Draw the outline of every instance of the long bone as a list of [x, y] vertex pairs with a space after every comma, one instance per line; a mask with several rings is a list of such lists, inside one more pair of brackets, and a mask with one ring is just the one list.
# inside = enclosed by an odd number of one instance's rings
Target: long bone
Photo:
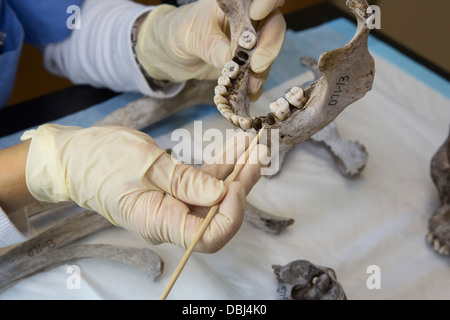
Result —
[[[250, 52], [236, 79], [230, 79], [229, 87], [218, 85], [215, 90], [216, 96], [219, 90], [221, 95], [227, 99], [228, 105], [223, 103], [217, 105], [218, 109], [226, 119], [245, 130], [249, 130], [249, 122], [254, 129], [259, 130], [263, 124], [267, 124], [268, 131], [279, 129], [280, 144], [279, 149], [281, 153], [291, 149], [297, 144], [306, 140], [332, 122], [346, 107], [363, 97], [372, 87], [375, 70], [374, 61], [368, 50], [367, 45], [370, 30], [367, 26], [365, 19], [369, 18], [368, 7], [366, 0], [347, 0], [347, 5], [353, 12], [357, 20], [357, 28], [355, 36], [346, 46], [322, 54], [319, 59], [319, 69], [323, 76], [303, 92], [293, 87], [287, 96], [280, 98], [271, 105], [271, 112], [266, 116], [250, 117], [249, 110], [249, 101], [247, 94], [249, 68], [244, 68], [252, 56]], [[248, 16], [248, 11], [243, 11], [238, 16], [232, 8], [236, 7], [242, 10], [248, 7], [250, 0], [216, 0], [229, 19], [232, 32], [242, 28], [231, 25], [237, 21], [243, 25], [248, 25], [244, 16]], [[238, 45], [234, 52], [233, 60], [242, 59], [239, 54], [243, 49]], [[232, 39], [240, 38], [243, 34], [232, 34]]]
[[134, 267], [140, 270], [152, 280], [154, 280], [162, 273], [164, 264], [160, 257], [154, 252], [147, 248], [136, 248], [97, 244], [91, 245], [80, 245], [63, 247], [26, 260], [13, 267], [1, 271], [0, 284], [0, 290], [5, 288], [24, 278], [49, 269], [65, 264], [72, 263], [81, 259], [95, 258], [96, 259], [104, 259], [124, 263]]
[[431, 165], [431, 176], [439, 195], [439, 204], [429, 221], [429, 232], [427, 236], [427, 240], [428, 244], [432, 245], [435, 251], [442, 255], [450, 256], [450, 131], [448, 137], [442, 146], [438, 150], [432, 158]]
[[62, 247], [92, 233], [113, 226], [110, 222], [100, 215], [92, 211], [86, 211], [67, 218], [53, 226], [32, 237], [28, 240], [19, 244], [5, 248], [0, 251], [0, 276], [3, 271], [22, 263], [33, 257]]
[[[70, 246], [73, 242], [93, 233], [112, 226], [109, 221], [93, 211], [86, 211], [65, 219], [34, 236], [22, 243], [0, 250], [0, 289], [4, 288], [17, 281], [33, 274], [67, 263], [86, 258], [96, 258], [112, 260], [129, 264], [141, 270], [153, 280], [163, 271], [163, 262], [159, 256], [149, 249], [139, 249], [106, 245], [84, 245]], [[44, 204], [33, 208], [37, 210], [55, 208], [50, 204]], [[30, 212], [33, 216], [37, 212]]]

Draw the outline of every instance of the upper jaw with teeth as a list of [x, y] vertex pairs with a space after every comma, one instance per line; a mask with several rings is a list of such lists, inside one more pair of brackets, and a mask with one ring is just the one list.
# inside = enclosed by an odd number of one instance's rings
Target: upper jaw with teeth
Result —
[[[285, 96], [276, 100], [269, 106], [270, 112], [265, 116], [251, 117], [249, 110], [250, 101], [247, 92], [250, 73], [250, 63], [252, 55], [257, 45], [257, 35], [249, 19], [248, 10], [251, 0], [217, 0], [220, 7], [230, 22], [231, 35], [234, 54], [232, 61], [226, 63], [219, 78], [215, 93], [220, 92], [221, 97], [215, 97], [216, 105], [227, 112], [221, 112], [227, 120], [244, 130], [253, 129], [258, 130], [265, 124], [267, 129], [279, 129], [280, 145], [280, 152], [290, 151], [296, 144], [306, 140], [329, 124], [348, 106], [363, 97], [372, 87], [375, 70], [374, 61], [367, 48], [369, 30], [363, 13], [369, 6], [365, 0], [355, 0], [347, 1], [347, 5], [354, 13], [358, 23], [356, 34], [350, 42], [344, 47], [322, 54], [318, 64], [322, 77], [305, 90], [299, 87], [293, 87], [286, 92]], [[228, 110], [222, 105], [229, 105]]]

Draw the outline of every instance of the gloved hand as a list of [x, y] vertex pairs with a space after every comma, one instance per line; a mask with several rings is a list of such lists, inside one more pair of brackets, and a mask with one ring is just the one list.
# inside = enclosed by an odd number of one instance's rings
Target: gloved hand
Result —
[[[152, 10], [140, 27], [137, 43], [137, 57], [150, 76], [156, 79], [180, 82], [190, 79], [218, 79], [225, 63], [231, 60], [232, 56], [230, 38], [225, 34], [228, 24], [227, 20], [215, 0], [200, 0], [194, 3], [177, 8], [169, 5], [161, 5]], [[250, 16], [252, 20], [259, 21], [258, 28], [261, 32], [257, 46], [251, 60], [251, 68], [252, 72], [249, 82], [248, 90], [252, 100], [256, 100], [262, 94], [262, 85], [266, 80], [273, 61], [280, 51], [283, 42], [286, 29], [286, 23], [278, 8], [284, 4], [284, 0], [253, 0], [250, 9]]]
[[[31, 139], [26, 165], [26, 181], [29, 192], [38, 200], [49, 202], [72, 201], [85, 208], [99, 213], [115, 224], [121, 226], [154, 244], [165, 242], [187, 247], [194, 237], [202, 222], [202, 216], [208, 211], [210, 206], [220, 203], [218, 211], [196, 249], [205, 252], [215, 252], [225, 245], [238, 230], [243, 220], [247, 194], [260, 177], [259, 155], [264, 155], [268, 150], [262, 145], [252, 153], [253, 161], [245, 165], [238, 179], [226, 189], [223, 181], [224, 175], [234, 164], [220, 166], [211, 163], [202, 171], [174, 160], [171, 156], [157, 146], [151, 137], [139, 131], [123, 127], [98, 127], [84, 128], [55, 125], [43, 125], [36, 130], [26, 131], [21, 140]], [[247, 133], [239, 133], [235, 142], [228, 142], [229, 149], [237, 147], [241, 154], [246, 147]]]

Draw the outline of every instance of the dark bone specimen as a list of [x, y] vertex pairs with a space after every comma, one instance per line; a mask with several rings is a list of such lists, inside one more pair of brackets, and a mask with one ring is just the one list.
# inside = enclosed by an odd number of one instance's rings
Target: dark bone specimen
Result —
[[[0, 250], [0, 290], [23, 278], [44, 270], [85, 258], [93, 258], [108, 259], [129, 264], [141, 270], [153, 280], [163, 271], [163, 262], [157, 254], [148, 249], [140, 249], [99, 245], [84, 245], [70, 246], [73, 242], [95, 232], [112, 226], [109, 221], [97, 213], [90, 211], [86, 211], [68, 218], [52, 226], [22, 243]], [[42, 206], [50, 208], [52, 204], [45, 204], [36, 206], [36, 210], [40, 210]]]
[[249, 222], [255, 226], [265, 231], [266, 232], [274, 234], [278, 234], [286, 228], [294, 223], [294, 219], [288, 218], [278, 217], [261, 210], [253, 206], [247, 202], [245, 214], [245, 220]]
[[372, 87], [375, 70], [374, 61], [367, 48], [367, 43], [370, 30], [366, 24], [368, 4], [365, 0], [347, 0], [347, 5], [355, 14], [358, 24], [355, 36], [346, 46], [323, 54], [319, 57], [318, 69], [324, 75], [306, 90], [300, 87], [293, 87], [282, 97], [270, 105], [271, 112], [266, 116], [251, 117], [249, 113], [250, 102], [247, 93], [248, 80], [250, 71], [248, 64], [254, 49], [250, 47], [243, 48], [240, 44], [243, 37], [248, 38], [248, 32], [252, 33], [257, 38], [255, 31], [249, 24], [248, 12], [249, 0], [217, 0], [220, 7], [226, 15], [230, 22], [231, 34], [234, 55], [233, 60], [226, 64], [216, 87], [214, 101], [219, 111], [226, 119], [244, 130], [252, 128], [258, 130], [266, 123], [268, 131], [275, 129], [279, 130], [280, 143], [279, 150], [285, 152], [291, 149], [297, 144], [308, 139], [333, 121], [346, 107], [363, 97]]
[[278, 287], [277, 291], [281, 300], [347, 300], [344, 290], [337, 280], [336, 274], [332, 269], [315, 265], [305, 260], [296, 260], [284, 266], [274, 265], [272, 267], [278, 282]]
[[439, 194], [439, 206], [435, 211], [429, 222], [429, 232], [427, 237], [427, 241], [439, 254], [449, 256], [450, 254], [450, 132], [449, 136], [433, 157], [431, 163], [431, 176]]

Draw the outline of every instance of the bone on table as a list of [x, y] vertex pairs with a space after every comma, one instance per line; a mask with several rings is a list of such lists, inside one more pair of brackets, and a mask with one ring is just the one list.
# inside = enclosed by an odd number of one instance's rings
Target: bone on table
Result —
[[0, 289], [4, 289], [17, 281], [34, 274], [40, 272], [56, 267], [63, 264], [72, 263], [77, 260], [90, 258], [103, 259], [124, 263], [132, 266], [140, 270], [151, 279], [154, 280], [162, 273], [164, 264], [160, 257], [154, 252], [147, 248], [136, 248], [96, 244], [84, 245], [68, 246], [50, 251], [33, 258], [30, 258], [10, 268], [1, 271], [0, 284]]
[[431, 165], [431, 176], [439, 195], [439, 204], [429, 221], [427, 240], [428, 243], [433, 246], [434, 250], [440, 254], [448, 256], [450, 255], [450, 132], [448, 137], [442, 146], [438, 150], [432, 158]]
[[[93, 211], [86, 211], [65, 219], [24, 242], [0, 250], [0, 290], [25, 277], [41, 271], [83, 258], [97, 258], [108, 259], [130, 264], [140, 269], [153, 280], [163, 271], [163, 261], [149, 249], [140, 249], [99, 245], [67, 246], [75, 241], [95, 232], [113, 226], [108, 220]], [[49, 208], [52, 204], [44, 204], [41, 206], [37, 205], [34, 209], [39, 209], [43, 206]], [[132, 255], [139, 255], [133, 259]]]

